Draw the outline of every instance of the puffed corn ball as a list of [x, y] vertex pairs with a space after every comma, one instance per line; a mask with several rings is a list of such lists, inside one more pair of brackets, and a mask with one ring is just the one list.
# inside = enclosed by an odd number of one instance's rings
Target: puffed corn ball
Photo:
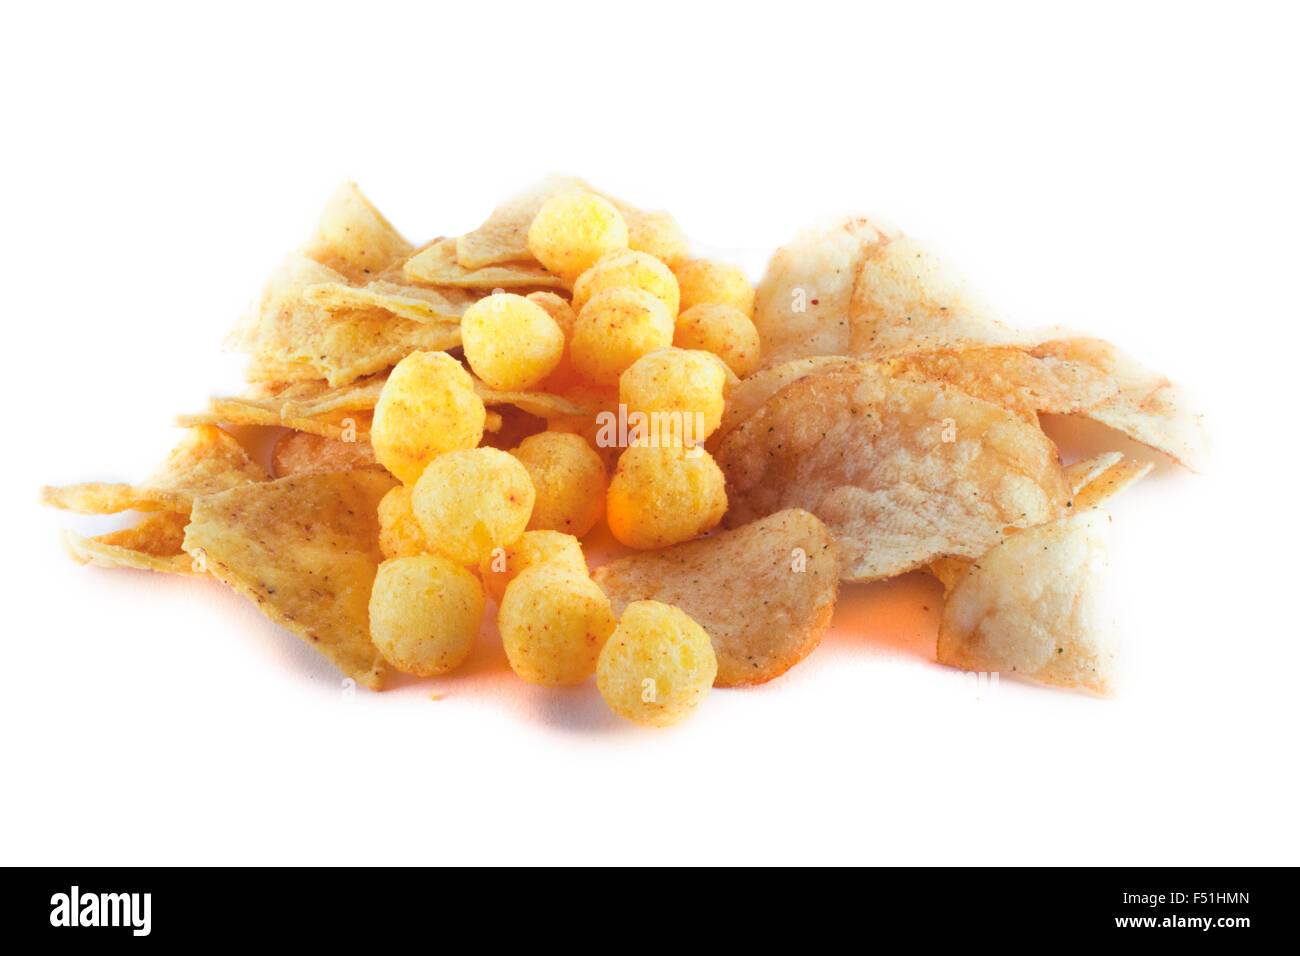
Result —
[[646, 253], [661, 261], [670, 268], [674, 268], [689, 257], [689, 242], [675, 218], [666, 212], [643, 212], [628, 219], [629, 240], [628, 245], [630, 249]]
[[679, 305], [679, 293], [677, 280], [670, 268], [650, 254], [624, 249], [608, 253], [580, 276], [574, 284], [572, 306], [578, 311], [595, 293], [612, 288], [627, 286], [643, 289], [661, 300], [673, 317], [677, 316]]
[[638, 724], [663, 727], [677, 723], [689, 716], [705, 698], [716, 676], [717, 662], [709, 636], [701, 626], [679, 608], [649, 600], [629, 603], [598, 657], [597, 680], [600, 694], [615, 713]]
[[498, 626], [511, 667], [524, 681], [547, 686], [565, 686], [579, 683], [594, 674], [600, 649], [616, 625], [607, 596], [586, 573], [557, 562], [543, 562], [522, 570], [507, 586], [498, 612]]
[[526, 568], [546, 562], [556, 562], [583, 573], [588, 571], [579, 540], [571, 535], [549, 530], [525, 531], [527, 532], [511, 544], [493, 549], [480, 565], [480, 575], [486, 591], [499, 604], [509, 583]]
[[380, 564], [370, 596], [369, 613], [372, 640], [386, 661], [400, 671], [421, 676], [444, 674], [454, 669], [468, 657], [476, 641], [484, 614], [485, 600], [482, 587], [475, 575], [440, 554], [392, 558]]
[[541, 264], [551, 272], [568, 279], [575, 279], [594, 264], [605, 253], [628, 246], [628, 229], [623, 217], [610, 202], [592, 193], [572, 192], [554, 196], [546, 201], [536, 215], [528, 231], [527, 238], [529, 249]]
[[512, 542], [524, 532], [533, 508], [535, 493], [527, 471], [517, 458], [504, 451], [489, 447], [447, 453], [434, 460], [426, 469], [414, 486], [412, 500], [415, 514], [426, 539], [439, 551], [462, 564], [477, 566], [492, 549]]
[[716, 462], [702, 447], [687, 448], [660, 446], [630, 446], [620, 456], [607, 496], [607, 520], [614, 537], [627, 546], [639, 549], [660, 548], [692, 539], [717, 525], [727, 507], [724, 477]]
[[413, 556], [427, 553], [433, 550], [426, 540], [414, 512], [412, 502], [412, 489], [405, 485], [398, 485], [385, 494], [378, 504], [379, 542], [381, 551], [386, 558]]
[[392, 371], [382, 390], [374, 412], [371, 440], [377, 460], [403, 483], [414, 484], [430, 461], [448, 451], [475, 448], [482, 438], [486, 416], [485, 404], [475, 393], [472, 378], [462, 365], [445, 352], [414, 352], [402, 359]]
[[678, 440], [673, 444], [681, 444], [685, 440], [700, 443], [720, 425], [725, 402], [726, 373], [715, 357], [706, 352], [669, 348], [649, 353], [632, 364], [620, 377], [620, 400], [627, 408], [629, 416], [635, 411], [654, 416], [660, 434], [670, 430]]
[[566, 341], [571, 335], [576, 317], [575, 308], [568, 300], [556, 293], [548, 291], [536, 291], [528, 294], [525, 298], [529, 301], [543, 308], [559, 327]]
[[693, 259], [680, 264], [674, 271], [679, 283], [681, 309], [685, 310], [702, 303], [710, 303], [730, 305], [743, 313], [746, 317], [753, 315], [755, 291], [739, 267], [715, 260], [703, 259]]
[[674, 330], [673, 317], [660, 299], [648, 292], [632, 287], [617, 287], [596, 292], [579, 312], [570, 346], [570, 358], [578, 372], [596, 384], [614, 385], [623, 371], [645, 353], [671, 344]]
[[473, 371], [491, 388], [510, 391], [525, 390], [535, 385], [552, 372], [561, 360], [565, 344], [564, 332], [546, 309], [522, 296], [509, 293], [498, 293], [486, 297], [469, 306], [461, 320], [462, 343], [465, 355]]
[[721, 358], [736, 375], [743, 378], [757, 370], [760, 359], [760, 338], [756, 327], [750, 318], [732, 306], [713, 303], [701, 303], [681, 312], [676, 320], [673, 344], [681, 348], [707, 351]]
[[547, 431], [526, 438], [511, 452], [527, 469], [536, 494], [528, 529], [559, 531], [582, 537], [598, 522], [604, 511], [608, 477], [601, 458], [581, 435]]

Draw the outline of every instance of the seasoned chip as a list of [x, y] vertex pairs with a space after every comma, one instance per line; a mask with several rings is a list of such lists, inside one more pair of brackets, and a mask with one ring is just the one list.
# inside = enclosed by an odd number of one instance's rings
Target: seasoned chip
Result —
[[291, 475], [353, 470], [363, 468], [380, 469], [372, 447], [366, 439], [349, 442], [298, 431], [289, 431], [277, 440], [272, 451], [271, 465], [273, 477], [280, 478]]
[[812, 374], [858, 367], [859, 363], [850, 358], [834, 356], [820, 356], [794, 360], [756, 372], [728, 391], [721, 424], [717, 432], [712, 436], [711, 447], [717, 447], [724, 436], [759, 410], [769, 399], [791, 383]]
[[536, 214], [550, 197], [564, 193], [587, 190], [588, 186], [581, 180], [571, 177], [552, 175], [539, 184], [499, 205], [479, 228], [458, 238], [455, 243], [459, 265], [467, 269], [477, 269], [496, 264], [535, 261], [528, 245], [528, 230]]
[[934, 348], [1002, 344], [1027, 344], [1027, 336], [999, 322], [988, 308], [944, 262], [909, 237], [886, 238], [870, 247], [860, 266], [849, 309], [849, 352], [861, 356], [878, 356], [905, 349]]
[[1110, 518], [1104, 510], [1090, 509], [1020, 532], [981, 556], [946, 598], [937, 647], [938, 662], [968, 670], [995, 672], [1057, 686], [1085, 689], [1101, 694], [1112, 693], [1115, 667], [1115, 634], [1102, 598], [1105, 573], [1105, 530]]
[[383, 556], [379, 548], [377, 510], [380, 499], [395, 483], [390, 476], [374, 471], [295, 476], [236, 488], [197, 499], [184, 540], [184, 550], [215, 577], [254, 602], [267, 617], [303, 638], [357, 683], [375, 690], [381, 686], [384, 674], [383, 659], [369, 636], [368, 604], [373, 580]]
[[309, 303], [330, 310], [367, 310], [380, 309], [393, 315], [419, 323], [456, 323], [477, 298], [471, 293], [452, 289], [436, 290], [404, 285], [381, 279], [362, 286], [352, 286], [337, 282], [328, 282], [307, 286], [303, 291], [303, 297]]
[[1063, 513], [1069, 492], [1054, 446], [1041, 432], [995, 405], [937, 385], [892, 379], [866, 367], [808, 376], [789, 385], [728, 434], [718, 450], [718, 460], [728, 481], [728, 525], [732, 527], [784, 508], [800, 506], [822, 518], [836, 539], [842, 576], [847, 580], [871, 580], [898, 575], [944, 555], [977, 556], [1002, 539], [1006, 528], [1034, 526]]
[[134, 526], [91, 538], [82, 536], [70, 531], [64, 531], [64, 544], [70, 555], [82, 564], [88, 563], [107, 568], [123, 567], [186, 575], [196, 575], [201, 573], [195, 566], [193, 559], [182, 550], [185, 529], [190, 515], [172, 512], [161, 512], [146, 517]]
[[311, 287], [347, 285], [344, 276], [306, 257], [291, 254], [271, 278], [260, 297], [231, 335], [231, 344], [253, 356], [248, 373], [250, 380], [300, 381], [324, 378], [333, 386], [340, 386], [393, 365], [414, 350], [443, 350], [460, 344], [459, 325], [401, 318], [382, 308], [329, 308], [309, 301], [305, 293]]
[[717, 686], [733, 686], [762, 683], [777, 677], [804, 658], [818, 645], [830, 624], [837, 594], [839, 574], [830, 534], [821, 521], [806, 511], [790, 508], [744, 526], [660, 551], [633, 555], [595, 569], [593, 578], [609, 596], [616, 616], [632, 601], [651, 599], [679, 607], [708, 631], [717, 657]]
[[286, 416], [280, 398], [263, 399], [239, 397], [211, 398], [205, 412], [177, 416], [176, 424], [189, 427], [198, 426], [231, 425], [283, 426], [322, 437], [344, 441], [363, 441], [368, 439], [373, 417], [371, 412], [340, 411], [324, 413], [311, 417]]
[[363, 282], [378, 276], [395, 263], [411, 253], [412, 247], [377, 210], [354, 183], [348, 182], [339, 187], [326, 205], [311, 236], [303, 248], [302, 254], [356, 282]]
[[1078, 510], [1100, 506], [1149, 473], [1153, 467], [1151, 463], [1116, 455], [1118, 460], [1110, 461], [1105, 468], [1092, 475], [1073, 493], [1072, 508]]
[[587, 407], [564, 396], [538, 391], [503, 391], [490, 388], [477, 380], [474, 384], [475, 392], [485, 404], [490, 406], [511, 405], [531, 415], [545, 419], [556, 419], [571, 416], [585, 416], [591, 413]]
[[146, 511], [171, 511], [188, 514], [196, 497], [267, 479], [265, 471], [251, 459], [235, 439], [226, 432], [212, 425], [201, 425], [187, 430], [185, 436], [159, 468], [141, 484], [88, 483], [63, 487], [45, 487], [42, 493], [43, 502], [54, 507], [90, 514], [108, 514], [127, 510]]
[[847, 354], [850, 349], [849, 311], [855, 284], [868, 250], [896, 234], [892, 229], [862, 218], [847, 217], [835, 220], [803, 231], [774, 254], [756, 290], [753, 321], [759, 335], [764, 364], [770, 366], [809, 356]]
[[332, 387], [323, 381], [297, 383], [287, 388], [276, 396], [282, 399], [280, 409], [282, 422], [297, 419], [319, 418], [329, 413], [341, 411], [372, 411], [377, 404], [388, 375], [388, 371], [362, 378], [344, 386]]
[[443, 287], [456, 287], [474, 289], [567, 288], [569, 284], [563, 277], [553, 274], [534, 262], [510, 262], [473, 269], [466, 268], [458, 261], [456, 239], [440, 239], [423, 248], [403, 264], [403, 273], [411, 281]]
[[1120, 431], [1139, 442], [1160, 451], [1192, 470], [1203, 470], [1208, 460], [1208, 442], [1200, 417], [1192, 411], [1182, 391], [1165, 377], [1147, 369], [1102, 339], [1070, 338], [1039, 343], [1030, 353], [1041, 360], [1080, 366], [1093, 373], [1102, 375], [1115, 386], [1112, 394], [1093, 404], [1079, 402], [1075, 408], [1062, 410], [1081, 415]]

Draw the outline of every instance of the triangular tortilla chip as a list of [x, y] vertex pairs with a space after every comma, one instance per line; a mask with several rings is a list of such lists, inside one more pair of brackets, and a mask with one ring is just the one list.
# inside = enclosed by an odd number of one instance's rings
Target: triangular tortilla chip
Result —
[[680, 607], [708, 632], [718, 660], [715, 686], [736, 686], [768, 682], [799, 662], [817, 646], [830, 624], [838, 589], [838, 570], [829, 531], [813, 514], [794, 508], [768, 516], [737, 529], [654, 552], [633, 555], [595, 569], [592, 576], [609, 597], [616, 617], [633, 600], [654, 600]]
[[63, 532], [64, 545], [71, 557], [83, 564], [87, 563], [106, 568], [130, 568], [185, 575], [198, 575], [202, 573], [195, 567], [193, 559], [182, 551], [185, 528], [189, 521], [188, 514], [163, 512], [148, 516], [134, 526], [91, 538], [68, 531]]
[[469, 269], [460, 264], [457, 254], [457, 239], [440, 239], [421, 250], [403, 264], [403, 273], [408, 280], [435, 286], [480, 289], [495, 289], [542, 288], [569, 289], [570, 282], [548, 271], [536, 262], [514, 262]]
[[413, 248], [363, 195], [355, 183], [347, 182], [339, 187], [326, 205], [311, 236], [303, 247], [302, 254], [341, 274], [352, 282], [363, 283], [379, 276], [396, 263], [410, 255]]
[[1112, 693], [1115, 673], [1115, 636], [1113, 623], [1103, 601], [1105, 577], [1105, 532], [1110, 518], [1104, 510], [1090, 509], [1020, 532], [980, 557], [946, 598], [937, 647], [938, 662], [967, 670], [994, 672], [1056, 686], [1084, 689], [1101, 694]]
[[288, 256], [268, 282], [259, 299], [241, 321], [232, 336], [231, 344], [253, 356], [247, 376], [252, 380], [297, 381], [324, 379], [332, 386], [344, 385], [395, 364], [412, 351], [449, 349], [460, 343], [459, 325], [405, 319], [381, 308], [329, 308], [307, 300], [306, 289], [317, 286], [346, 286], [345, 277], [305, 256], [295, 254]]
[[378, 501], [397, 483], [388, 475], [375, 471], [364, 471], [294, 476], [197, 499], [184, 542], [184, 550], [217, 578], [253, 601], [268, 618], [302, 637], [358, 683], [376, 690], [382, 685], [385, 667], [369, 636], [368, 605], [372, 583], [383, 556], [378, 546]]
[[42, 502], [55, 507], [90, 514], [108, 514], [127, 510], [146, 511], [171, 511], [188, 514], [196, 497], [267, 479], [265, 471], [252, 460], [233, 437], [214, 425], [206, 424], [189, 428], [181, 441], [157, 470], [140, 484], [88, 483], [63, 487], [45, 487], [42, 492]]

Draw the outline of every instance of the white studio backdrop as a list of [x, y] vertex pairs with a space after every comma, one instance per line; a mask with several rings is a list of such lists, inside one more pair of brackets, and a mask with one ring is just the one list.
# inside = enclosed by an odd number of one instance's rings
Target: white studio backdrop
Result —
[[[0, 47], [4, 116], [5, 403], [5, 682], [0, 694], [0, 861], [13, 863], [734, 862], [1169, 864], [1296, 863], [1296, 624], [1293, 610], [1297, 240], [1296, 13], [1285, 5], [1098, 4], [1055, 12], [1039, 5], [809, 4], [790, 5], [432, 4], [27, 7], [9, 12]], [[609, 716], [593, 685], [557, 692], [523, 685], [487, 636], [462, 673], [377, 694], [348, 691], [328, 664], [217, 584], [79, 567], [62, 555], [57, 529], [107, 530], [114, 523], [39, 509], [41, 484], [143, 476], [173, 443], [172, 417], [239, 383], [240, 362], [219, 350], [225, 332], [282, 253], [297, 245], [337, 181], [353, 178], [411, 240], [467, 231], [510, 192], [551, 171], [571, 172], [644, 207], [670, 209], [701, 247], [738, 251], [755, 281], [769, 252], [809, 221], [838, 212], [876, 213], [937, 247], [1022, 326], [1063, 324], [1103, 336], [1186, 385], [1204, 410], [1215, 444], [1214, 467], [1199, 477], [1166, 464], [1115, 503], [1110, 564], [1125, 655], [1122, 694], [1110, 703], [1006, 682], [991, 691], [933, 663], [940, 588], [922, 575], [844, 592], [833, 632], [808, 662], [763, 688], [713, 693], [693, 720], [671, 731], [643, 731]], [[1109, 436], [1054, 423], [1064, 447], [1082, 452]]]

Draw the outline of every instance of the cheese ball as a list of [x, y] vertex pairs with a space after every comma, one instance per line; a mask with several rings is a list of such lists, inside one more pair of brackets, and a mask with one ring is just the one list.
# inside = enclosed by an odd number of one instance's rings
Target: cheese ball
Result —
[[571, 192], [554, 196], [546, 201], [533, 219], [527, 235], [529, 249], [541, 264], [552, 273], [571, 280], [575, 279], [609, 251], [626, 248], [628, 244], [628, 229], [623, 217], [611, 203], [595, 194], [586, 192]]
[[445, 352], [414, 352], [402, 359], [392, 371], [383, 388], [376, 406], [371, 431], [371, 441], [377, 460], [402, 482], [413, 485], [431, 460], [446, 452], [474, 448], [482, 439], [486, 415], [485, 403], [475, 394], [473, 380], [460, 363]]
[[581, 375], [596, 384], [615, 385], [623, 371], [648, 351], [671, 345], [674, 329], [673, 317], [659, 298], [644, 290], [631, 287], [617, 287], [596, 292], [579, 311], [570, 346], [570, 356], [574, 366]]
[[369, 611], [371, 638], [384, 659], [397, 670], [420, 676], [445, 674], [464, 662], [474, 647], [484, 614], [485, 600], [482, 587], [475, 575], [440, 554], [392, 558], [380, 564], [370, 596]]
[[581, 537], [587, 534], [603, 515], [608, 478], [602, 459], [580, 435], [549, 431], [526, 438], [512, 453], [526, 468], [537, 495], [527, 529], [558, 531]]
[[391, 558], [421, 555], [433, 550], [426, 540], [414, 512], [412, 502], [412, 490], [409, 486], [398, 485], [385, 494], [378, 504], [379, 542], [381, 551], [386, 558]]
[[672, 269], [689, 258], [689, 242], [675, 218], [666, 212], [642, 212], [626, 217], [629, 234], [628, 247], [633, 250], [648, 253]]
[[676, 320], [673, 344], [681, 348], [705, 350], [721, 358], [736, 375], [743, 378], [757, 370], [760, 362], [760, 336], [751, 318], [732, 306], [705, 302], [681, 312]]
[[417, 519], [426, 539], [439, 551], [462, 564], [476, 566], [495, 548], [516, 540], [525, 531], [534, 503], [535, 493], [527, 471], [519, 461], [507, 452], [489, 447], [446, 453], [431, 463], [414, 486], [412, 500]]
[[462, 342], [466, 358], [475, 374], [491, 388], [508, 391], [526, 390], [537, 384], [557, 367], [564, 352], [565, 336], [560, 326], [542, 306], [517, 294], [497, 293], [486, 297], [469, 306], [461, 320]]
[[574, 285], [572, 304], [577, 311], [597, 292], [616, 287], [629, 286], [642, 289], [654, 295], [663, 302], [672, 316], [677, 316], [679, 304], [679, 292], [676, 278], [668, 266], [646, 253], [625, 249], [608, 253], [580, 276]]
[[717, 673], [716, 657], [708, 634], [698, 623], [677, 607], [649, 600], [629, 603], [599, 656], [597, 667], [598, 688], [605, 701], [615, 713], [638, 724], [662, 727], [677, 723], [691, 715], [709, 692]]
[[655, 549], [690, 540], [716, 526], [727, 507], [724, 474], [713, 459], [702, 447], [632, 446], [621, 454], [607, 494], [607, 519], [611, 532], [622, 544], [639, 549]]
[[580, 543], [574, 536], [554, 531], [539, 530], [525, 532], [520, 538], [506, 546], [494, 549], [480, 565], [480, 576], [487, 593], [499, 604], [509, 583], [526, 568], [546, 562], [558, 562], [576, 571], [587, 572], [587, 567]]
[[674, 271], [679, 284], [681, 310], [685, 310], [702, 303], [731, 305], [748, 317], [753, 315], [755, 291], [739, 267], [715, 260], [703, 259], [691, 259], [679, 265]]
[[620, 378], [620, 400], [626, 406], [630, 422], [635, 411], [651, 416], [650, 435], [672, 434], [676, 440], [662, 443], [680, 444], [701, 442], [720, 425], [725, 402], [726, 373], [716, 358], [707, 352], [670, 348], [648, 353], [630, 366]]
[[517, 674], [528, 682], [548, 686], [566, 686], [579, 683], [594, 674], [600, 649], [616, 625], [608, 598], [587, 574], [558, 562], [548, 562], [525, 568], [509, 583], [499, 608], [498, 625], [510, 665]]

